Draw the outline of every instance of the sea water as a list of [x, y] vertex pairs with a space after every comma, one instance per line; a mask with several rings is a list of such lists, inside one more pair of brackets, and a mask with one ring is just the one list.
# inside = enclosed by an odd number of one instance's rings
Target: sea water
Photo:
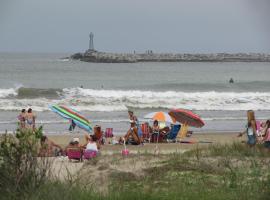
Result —
[[[246, 110], [251, 109], [256, 110], [256, 117], [261, 120], [270, 119], [270, 63], [260, 62], [178, 62], [172, 63], [158, 62], [109, 64], [99, 63], [88, 63], [66, 59], [67, 54], [0, 53], [0, 132], [16, 130], [17, 116], [22, 108], [32, 108], [37, 116], [37, 123], [43, 126], [46, 133], [60, 133], [67, 132], [69, 122], [49, 110], [49, 105], [59, 104], [71, 107], [84, 115], [95, 125], [101, 125], [103, 129], [110, 127], [114, 128], [114, 134], [123, 134], [129, 128], [127, 110], [132, 109], [141, 122], [146, 121], [144, 117], [147, 113], [157, 111], [168, 111], [173, 108], [183, 108], [190, 109], [201, 116], [206, 125], [202, 128], [193, 130], [198, 132], [219, 131], [239, 131], [243, 129], [246, 122]], [[232, 77], [235, 83], [228, 83]], [[82, 134], [82, 130], [74, 129]]]

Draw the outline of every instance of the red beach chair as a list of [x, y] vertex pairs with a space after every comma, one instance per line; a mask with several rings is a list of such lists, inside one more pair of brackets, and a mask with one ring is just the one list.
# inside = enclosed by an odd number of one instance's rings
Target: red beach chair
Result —
[[143, 133], [142, 136], [142, 140], [145, 141], [150, 142], [150, 137], [151, 139], [150, 132], [150, 128], [148, 123], [144, 123], [141, 125], [142, 133]]
[[84, 159], [88, 160], [96, 157], [97, 155], [97, 151], [89, 150], [85, 150], [83, 156]]
[[67, 154], [68, 158], [71, 162], [71, 160], [76, 160], [81, 161], [82, 159], [82, 152], [80, 148], [68, 148], [67, 150]]
[[113, 133], [113, 128], [106, 128], [104, 135], [105, 135], [105, 143], [110, 144], [112, 143]]
[[105, 138], [112, 138], [113, 136], [113, 128], [106, 128], [105, 133]]

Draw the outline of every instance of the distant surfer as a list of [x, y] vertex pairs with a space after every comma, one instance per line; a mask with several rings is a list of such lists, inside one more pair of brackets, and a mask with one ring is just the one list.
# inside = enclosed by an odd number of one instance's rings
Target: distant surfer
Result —
[[83, 88], [83, 85], [81, 85], [80, 88]]
[[233, 78], [230, 78], [229, 83], [234, 83], [234, 82]]

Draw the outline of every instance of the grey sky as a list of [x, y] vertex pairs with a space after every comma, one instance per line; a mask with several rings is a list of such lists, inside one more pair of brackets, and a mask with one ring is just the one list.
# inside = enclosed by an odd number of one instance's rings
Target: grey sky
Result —
[[122, 52], [144, 51], [150, 49], [156, 52], [187, 52], [192, 53], [201, 52], [205, 53], [214, 52], [261, 52], [270, 53], [270, 0], [265, 0], [0, 0], [0, 51], [9, 52], [17, 51], [38, 52], [72, 52], [83, 51], [88, 48], [88, 35], [91, 30], [95, 35], [94, 40], [95, 48], [101, 51]]

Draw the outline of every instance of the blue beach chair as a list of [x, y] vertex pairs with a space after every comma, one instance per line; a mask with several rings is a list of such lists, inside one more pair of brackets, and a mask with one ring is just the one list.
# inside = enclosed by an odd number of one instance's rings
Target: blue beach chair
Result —
[[167, 135], [166, 137], [167, 141], [168, 142], [172, 142], [176, 141], [176, 138], [179, 131], [181, 127], [181, 125], [179, 124], [175, 125], [173, 125], [170, 131]]

